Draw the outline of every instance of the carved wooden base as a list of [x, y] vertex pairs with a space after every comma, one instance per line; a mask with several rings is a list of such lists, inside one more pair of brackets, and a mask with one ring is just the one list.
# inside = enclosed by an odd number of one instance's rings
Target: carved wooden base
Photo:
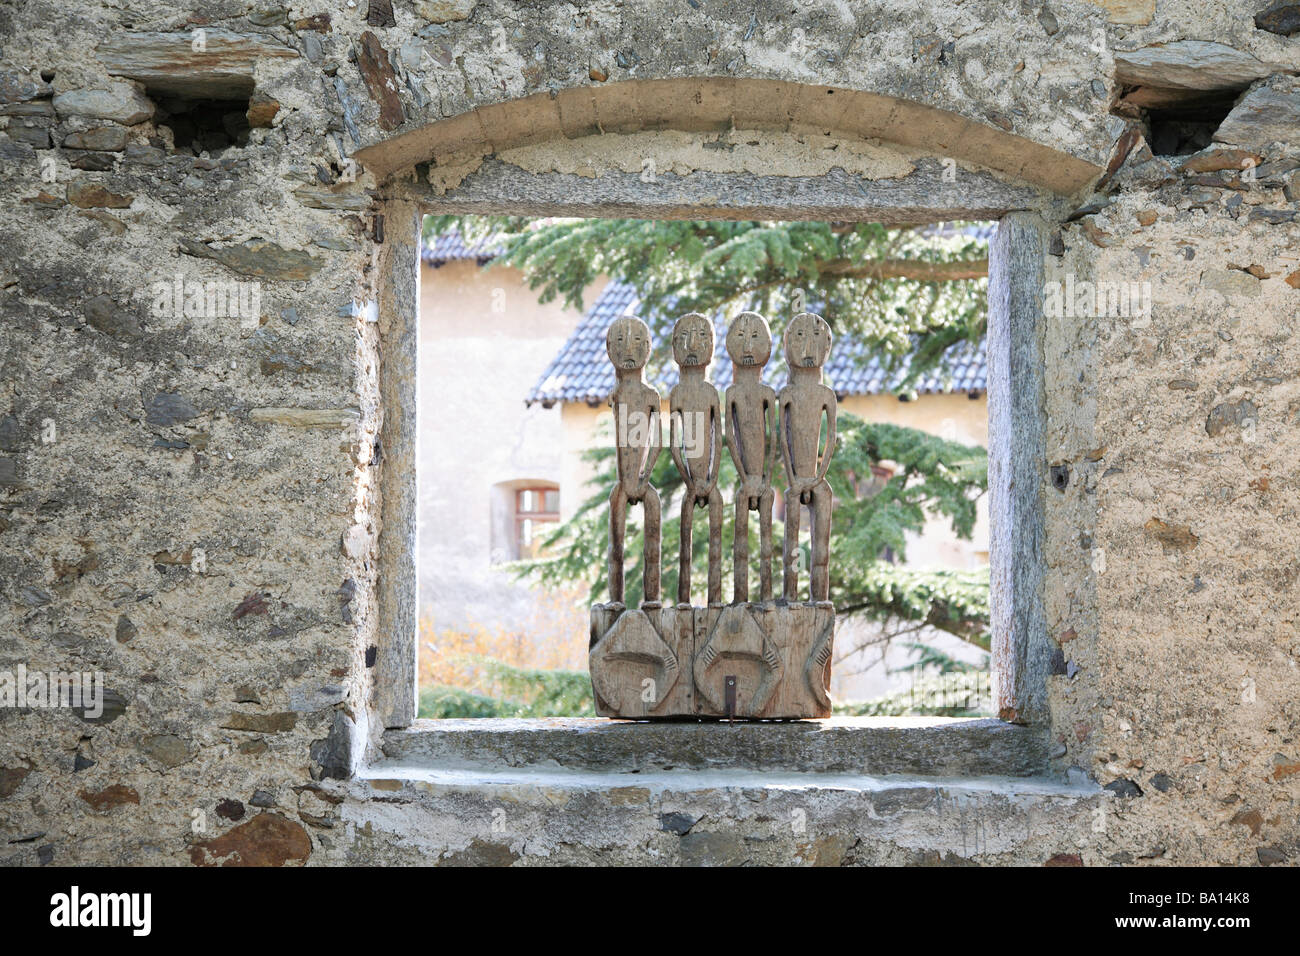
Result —
[[709, 718], [732, 719], [790, 719], [830, 717], [832, 704], [828, 693], [835, 613], [829, 601], [817, 604], [740, 604], [706, 608], [674, 606], [627, 609], [615, 604], [597, 604], [591, 608], [591, 638], [589, 666], [598, 715], [629, 719]]

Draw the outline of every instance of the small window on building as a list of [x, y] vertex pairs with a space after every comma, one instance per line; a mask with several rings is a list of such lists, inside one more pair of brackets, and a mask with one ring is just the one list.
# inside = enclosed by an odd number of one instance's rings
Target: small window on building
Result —
[[548, 526], [559, 521], [559, 490], [552, 488], [537, 487], [517, 489], [515, 503], [515, 546], [517, 559], [537, 558], [540, 553], [541, 542], [550, 530]]

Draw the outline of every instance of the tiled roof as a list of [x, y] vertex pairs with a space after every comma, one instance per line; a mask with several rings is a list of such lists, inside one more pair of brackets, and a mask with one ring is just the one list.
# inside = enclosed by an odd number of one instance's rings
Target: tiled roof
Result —
[[[614, 320], [634, 310], [638, 300], [631, 285], [612, 279], [539, 379], [526, 400], [528, 404], [539, 402], [547, 407], [557, 402], [605, 403], [613, 388], [616, 377], [605, 353], [605, 333]], [[838, 334], [824, 372], [826, 381], [840, 396], [888, 393], [906, 376], [905, 367], [891, 374], [862, 343]], [[975, 345], [965, 342], [952, 346], [945, 355], [949, 376], [940, 369], [922, 376], [914, 386], [919, 394], [955, 393], [982, 394], [986, 389], [987, 374], [985, 342]], [[726, 323], [720, 313], [715, 316], [715, 358], [709, 370], [709, 378], [720, 390], [731, 383], [732, 364], [724, 346]], [[668, 362], [665, 367], [654, 368], [646, 375], [663, 393], [676, 382], [675, 366]], [[785, 377], [778, 342], [774, 342], [774, 354], [765, 371], [769, 384], [783, 383]]]
[[433, 265], [438, 265], [450, 261], [468, 259], [475, 259], [481, 262], [492, 259], [502, 251], [494, 235], [472, 243], [466, 243], [457, 231], [449, 230], [431, 238], [421, 246], [421, 257], [424, 262]]

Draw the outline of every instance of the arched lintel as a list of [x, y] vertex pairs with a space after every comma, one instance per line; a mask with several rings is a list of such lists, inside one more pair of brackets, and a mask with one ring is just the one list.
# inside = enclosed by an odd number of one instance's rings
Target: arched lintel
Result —
[[1096, 164], [1016, 134], [948, 111], [892, 96], [840, 87], [812, 85], [779, 80], [724, 77], [684, 77], [625, 81], [537, 94], [482, 107], [403, 133], [358, 151], [355, 157], [381, 181], [402, 170], [428, 161], [440, 166], [464, 164], [515, 147], [602, 134], [663, 130], [715, 132], [731, 129], [786, 130], [818, 127], [843, 138], [876, 139], [974, 164], [1063, 196], [1075, 193], [1102, 173]]

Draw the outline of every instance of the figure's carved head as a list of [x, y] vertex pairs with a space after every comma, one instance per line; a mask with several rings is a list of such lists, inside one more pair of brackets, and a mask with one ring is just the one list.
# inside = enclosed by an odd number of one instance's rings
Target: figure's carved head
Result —
[[755, 312], [745, 311], [736, 316], [729, 328], [726, 339], [726, 346], [734, 366], [765, 366], [771, 356], [772, 342], [769, 325], [763, 316]]
[[681, 368], [707, 366], [712, 360], [714, 348], [714, 332], [712, 324], [707, 317], [699, 313], [688, 313], [677, 320], [674, 326], [672, 337], [674, 360]]
[[825, 362], [829, 354], [832, 336], [828, 323], [821, 317], [812, 313], [805, 312], [796, 315], [787, 328], [784, 335], [784, 346], [787, 365], [792, 368], [820, 368]]
[[626, 315], [615, 320], [608, 329], [606, 337], [606, 350], [611, 363], [618, 369], [634, 370], [644, 368], [650, 353], [650, 332], [646, 323], [636, 316]]

